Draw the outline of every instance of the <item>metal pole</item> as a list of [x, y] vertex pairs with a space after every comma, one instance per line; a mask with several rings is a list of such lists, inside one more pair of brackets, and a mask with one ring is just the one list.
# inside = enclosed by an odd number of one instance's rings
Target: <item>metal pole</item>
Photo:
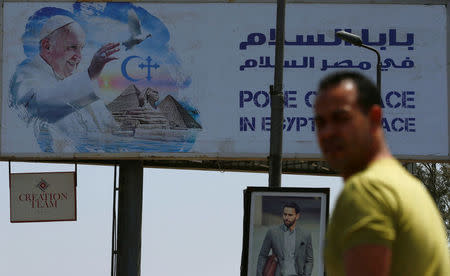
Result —
[[271, 100], [271, 119], [270, 142], [269, 171], [269, 187], [281, 187], [282, 161], [283, 122], [284, 116], [283, 74], [284, 56], [285, 26], [285, 12], [286, 0], [278, 0], [277, 5], [276, 41], [275, 54], [275, 62], [274, 85], [270, 88]]
[[362, 44], [359, 46], [370, 50], [376, 53], [377, 57], [377, 87], [380, 98], [381, 96], [381, 61], [381, 57], [379, 52], [375, 49], [369, 46]]
[[117, 276], [140, 276], [142, 225], [142, 206], [143, 184], [143, 161], [121, 161], [119, 172], [119, 192], [118, 215], [118, 219], [117, 248], [118, 252], [117, 259]]
[[117, 183], [117, 164], [115, 164], [114, 167], [114, 179], [113, 184], [114, 182], [113, 193], [113, 204], [112, 231], [112, 241], [111, 262], [111, 276], [116, 276], [117, 274], [117, 221], [117, 209], [116, 205], [117, 201], [117, 193], [119, 189], [118, 190]]

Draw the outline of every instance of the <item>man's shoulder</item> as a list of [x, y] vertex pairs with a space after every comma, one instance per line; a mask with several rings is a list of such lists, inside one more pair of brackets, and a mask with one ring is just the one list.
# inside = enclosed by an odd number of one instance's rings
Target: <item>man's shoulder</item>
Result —
[[283, 225], [275, 225], [270, 227], [269, 227], [267, 231], [267, 234], [273, 234], [282, 233], [283, 230], [282, 229]]
[[389, 200], [387, 201], [393, 204], [399, 201], [405, 191], [412, 190], [421, 189], [422, 185], [420, 181], [412, 175], [402, 166], [400, 162], [393, 158], [388, 158], [376, 161], [364, 170], [352, 176], [346, 181], [343, 189], [340, 198], [344, 202], [349, 200], [354, 203], [358, 202], [363, 205], [367, 205], [369, 199], [377, 199], [377, 202]]
[[399, 178], [409, 178], [412, 180], [415, 178], [405, 169], [404, 169], [400, 162], [394, 158], [384, 158], [371, 163], [368, 167], [361, 171], [351, 176], [346, 182], [346, 183], [354, 184], [360, 182], [366, 182], [364, 181], [387, 183], [398, 179]]
[[272, 226], [269, 228], [269, 231], [282, 231], [283, 224], [280, 224]]
[[25, 60], [17, 66], [16, 73], [16, 74], [23, 75], [35, 74], [37, 73], [42, 74], [43, 72], [41, 64], [38, 59], [41, 59], [38, 55], [32, 58], [29, 58]]

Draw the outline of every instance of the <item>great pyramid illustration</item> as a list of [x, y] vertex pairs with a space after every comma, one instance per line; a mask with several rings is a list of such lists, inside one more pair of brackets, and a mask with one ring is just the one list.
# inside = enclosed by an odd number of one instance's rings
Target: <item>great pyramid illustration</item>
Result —
[[124, 111], [138, 108], [143, 105], [143, 104], [139, 102], [139, 97], [141, 93], [138, 88], [134, 85], [130, 85], [115, 99], [110, 103], [106, 107], [112, 112]]
[[200, 124], [198, 124], [195, 120], [173, 97], [169, 95], [158, 105], [158, 109], [166, 115], [170, 122], [172, 128], [197, 128], [201, 128]]
[[159, 96], [159, 92], [151, 88], [147, 88], [142, 92], [134, 85], [130, 85], [115, 99], [107, 105], [113, 116], [120, 126], [120, 130], [114, 132], [117, 134], [131, 136], [149, 136], [144, 138], [151, 138], [156, 136], [160, 139], [179, 137], [183, 137], [182, 133], [172, 132], [174, 131], [191, 129], [193, 128], [198, 129], [202, 128], [174, 97], [168, 96], [158, 105], [156, 106]]

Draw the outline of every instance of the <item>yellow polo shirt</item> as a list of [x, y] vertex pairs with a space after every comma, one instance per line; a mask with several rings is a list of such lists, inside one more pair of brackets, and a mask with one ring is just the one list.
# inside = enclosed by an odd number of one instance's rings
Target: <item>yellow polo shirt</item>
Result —
[[388, 158], [376, 161], [363, 171], [354, 175], [347, 180], [337, 202], [327, 231], [325, 251], [325, 262], [327, 275], [345, 276], [343, 257], [345, 251], [355, 246], [367, 244], [387, 245], [392, 251], [391, 275], [420, 276], [450, 276], [450, 257], [443, 222], [435, 203], [422, 183], [406, 171], [397, 160]]

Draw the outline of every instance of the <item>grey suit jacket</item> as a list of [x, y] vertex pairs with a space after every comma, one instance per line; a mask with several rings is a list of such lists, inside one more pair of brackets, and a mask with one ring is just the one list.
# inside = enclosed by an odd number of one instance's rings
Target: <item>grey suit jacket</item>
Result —
[[[313, 250], [311, 240], [311, 234], [297, 226], [295, 231], [296, 235], [295, 256], [295, 267], [298, 275], [305, 276], [311, 276], [313, 265]], [[270, 228], [267, 232], [259, 254], [257, 268], [257, 276], [261, 276], [270, 251], [272, 248], [272, 254], [275, 254], [280, 261], [284, 259], [283, 249], [284, 243], [284, 237], [283, 224]], [[275, 276], [281, 276], [281, 270], [279, 264], [275, 273]]]

